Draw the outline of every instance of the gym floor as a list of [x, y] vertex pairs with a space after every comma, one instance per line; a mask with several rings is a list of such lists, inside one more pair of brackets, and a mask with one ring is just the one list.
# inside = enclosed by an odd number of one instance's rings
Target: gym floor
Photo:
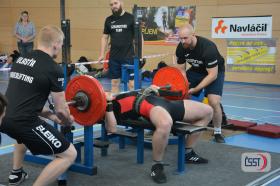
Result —
[[[196, 151], [201, 155], [209, 159], [210, 163], [206, 165], [186, 165], [187, 172], [182, 175], [175, 175], [176, 161], [174, 154], [177, 150], [175, 145], [169, 145], [166, 154], [165, 161], [171, 165], [165, 168], [167, 173], [168, 181], [167, 185], [245, 185], [266, 174], [264, 173], [246, 173], [241, 170], [241, 154], [245, 152], [267, 152], [271, 154], [272, 164], [271, 172], [280, 167], [280, 139], [275, 139], [257, 136], [238, 131], [224, 130], [226, 144], [217, 144], [212, 141], [212, 130], [205, 132], [203, 139], [197, 144]], [[136, 149], [132, 145], [123, 150], [118, 149], [118, 145], [112, 143], [107, 157], [100, 157], [100, 151], [95, 149], [95, 163], [98, 168], [98, 174], [94, 176], [88, 176], [71, 172], [68, 173], [68, 181], [69, 185], [89, 185], [89, 183], [96, 185], [156, 185], [149, 177], [150, 168], [152, 163], [151, 158], [151, 149], [145, 149], [145, 163], [141, 165], [136, 164]], [[224, 93], [222, 101], [227, 118], [257, 122], [258, 124], [271, 123], [280, 126], [279, 114], [280, 112], [280, 86], [261, 85], [253, 84], [226, 82], [224, 86]], [[2, 134], [2, 143], [0, 147], [0, 184], [6, 185], [9, 172], [12, 165], [12, 154], [14, 140]], [[31, 185], [41, 170], [43, 166], [30, 163], [25, 163], [25, 169], [30, 174], [30, 178], [23, 185]], [[4, 93], [7, 87], [8, 81], [8, 72], [0, 72], [0, 92]], [[82, 135], [83, 131], [81, 127], [77, 125], [74, 136], [78, 136]], [[106, 80], [101, 80], [106, 90], [110, 88], [110, 81]], [[94, 129], [97, 133], [101, 126], [95, 125]], [[143, 86], [150, 84], [143, 81]]]

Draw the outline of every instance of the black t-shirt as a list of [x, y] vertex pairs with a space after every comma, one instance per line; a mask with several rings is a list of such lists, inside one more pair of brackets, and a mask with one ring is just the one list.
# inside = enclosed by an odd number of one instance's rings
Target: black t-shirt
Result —
[[12, 119], [15, 121], [28, 121], [32, 122], [38, 119], [38, 115], [42, 110], [48, 98], [50, 91], [55, 92], [59, 92], [63, 91], [64, 74], [60, 66], [47, 54], [42, 51], [38, 50], [34, 50], [25, 57], [19, 57], [15, 63], [14, 63], [10, 72], [10, 77], [8, 87], [6, 93], [8, 100], [8, 104], [6, 112], [6, 119]]
[[131, 58], [134, 54], [133, 40], [134, 36], [134, 16], [131, 14], [126, 12], [121, 16], [116, 16], [112, 15], [106, 18], [104, 28], [104, 34], [110, 35], [111, 39], [110, 59], [127, 59]]
[[183, 64], [187, 62], [191, 65], [190, 71], [191, 70], [200, 73], [204, 74], [208, 74], [206, 68], [212, 68], [217, 66], [218, 64], [218, 72], [224, 72], [225, 70], [224, 63], [224, 59], [219, 52], [215, 44], [211, 41], [205, 38], [200, 36], [196, 36], [197, 40], [197, 43], [194, 49], [184, 49], [182, 43], [179, 43], [176, 50], [177, 62], [179, 64]]

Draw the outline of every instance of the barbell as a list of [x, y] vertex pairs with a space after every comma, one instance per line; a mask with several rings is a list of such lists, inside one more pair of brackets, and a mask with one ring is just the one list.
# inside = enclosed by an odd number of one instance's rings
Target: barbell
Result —
[[[85, 75], [81, 75], [75, 77], [68, 82], [65, 92], [66, 100], [69, 106], [71, 114], [74, 116], [76, 122], [81, 125], [88, 126], [94, 125], [94, 124], [103, 119], [106, 111], [107, 101], [105, 92], [102, 85], [98, 80], [91, 76]], [[166, 94], [166, 99], [184, 99], [188, 92], [188, 82], [186, 77], [182, 71], [174, 67], [165, 67], [158, 70], [154, 76], [152, 84], [158, 86], [162, 89], [166, 89], [170, 90], [171, 94]], [[126, 92], [121, 92], [118, 94], [113, 95], [115, 96], [121, 94], [128, 93]]]

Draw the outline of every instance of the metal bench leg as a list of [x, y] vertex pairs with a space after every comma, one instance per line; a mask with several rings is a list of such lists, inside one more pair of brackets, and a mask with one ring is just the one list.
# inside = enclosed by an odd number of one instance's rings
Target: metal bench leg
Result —
[[119, 136], [119, 149], [124, 149], [125, 147], [125, 137], [123, 136]]
[[178, 134], [178, 153], [177, 168], [177, 172], [180, 174], [185, 172], [185, 135], [183, 134]]
[[143, 164], [144, 162], [144, 129], [139, 128], [138, 130], [137, 128], [137, 163], [139, 164]]
[[[102, 126], [101, 129], [101, 140], [104, 141], [108, 141], [108, 137], [106, 133], [106, 131], [105, 124], [100, 125]], [[108, 148], [101, 148], [101, 156], [107, 156], [108, 152], [108, 149], [107, 151]]]

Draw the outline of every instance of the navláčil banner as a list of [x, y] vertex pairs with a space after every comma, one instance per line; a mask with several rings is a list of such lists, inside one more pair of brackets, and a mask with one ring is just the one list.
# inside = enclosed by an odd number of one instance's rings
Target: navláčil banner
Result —
[[195, 17], [196, 13], [196, 6], [190, 6], [170, 7], [164, 6], [162, 7], [137, 7], [137, 17], [141, 20], [141, 24], [142, 32], [144, 40], [144, 44], [153, 45], [174, 45], [178, 44], [179, 40], [178, 33], [178, 29], [185, 24], [189, 23], [195, 27], [195, 23], [196, 19]]
[[212, 38], [231, 38], [229, 39], [236, 38], [272, 38], [272, 16], [244, 16], [242, 17], [216, 17], [212, 18]]
[[264, 73], [275, 73], [275, 67], [276, 45], [277, 40], [272, 38], [273, 39], [227, 39], [227, 71], [238, 72], [243, 72]]

